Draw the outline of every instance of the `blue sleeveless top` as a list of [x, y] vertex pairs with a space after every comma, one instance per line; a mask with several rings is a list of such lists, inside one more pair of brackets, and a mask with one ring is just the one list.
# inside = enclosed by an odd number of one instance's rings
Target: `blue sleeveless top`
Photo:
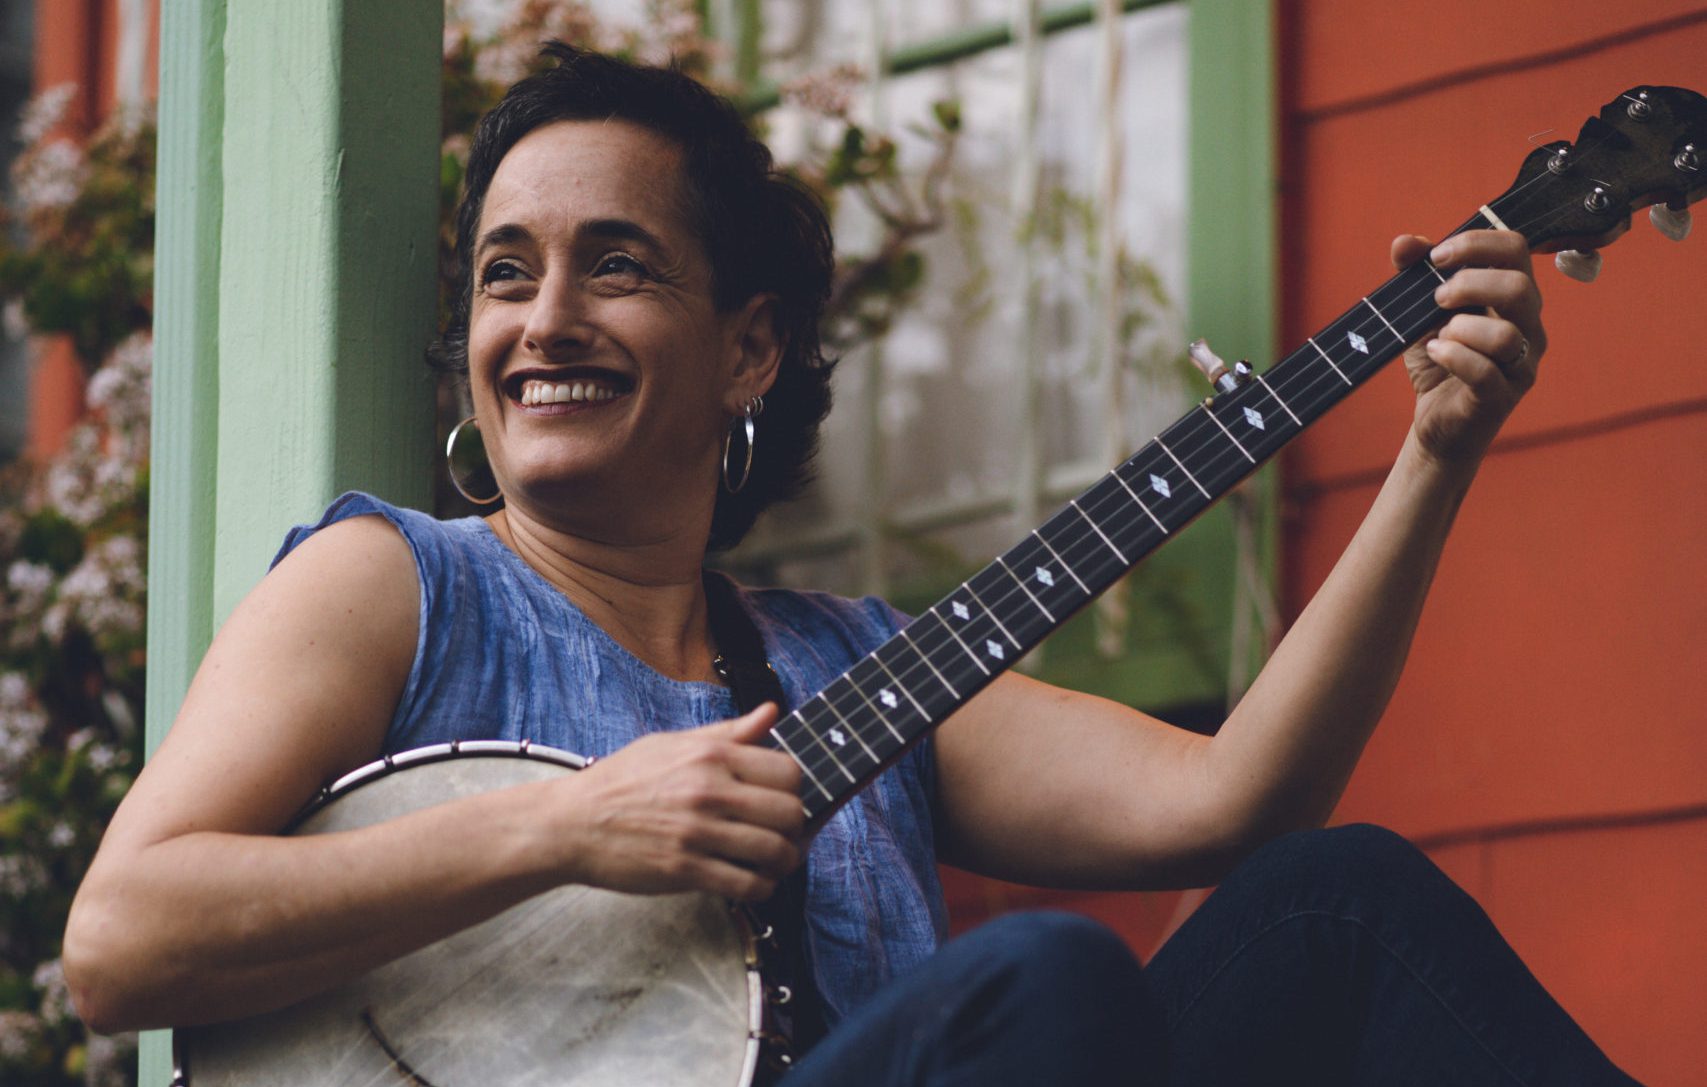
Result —
[[[400, 530], [413, 555], [422, 589], [415, 657], [384, 745], [387, 754], [431, 744], [474, 739], [528, 740], [590, 756], [606, 756], [647, 732], [690, 728], [737, 716], [732, 694], [720, 685], [667, 679], [624, 649], [498, 538], [480, 517], [445, 522], [353, 491], [337, 499], [314, 526], [298, 526], [288, 534], [274, 564], [317, 530], [350, 517], [378, 514]], [[828, 820], [810, 847], [807, 944], [832, 1025], [875, 993], [886, 981], [930, 956], [946, 933], [946, 911], [935, 865], [932, 813], [935, 784], [934, 746], [928, 737]], [[853, 601], [819, 593], [738, 589], [793, 707], [802, 704], [904, 625], [904, 617], [876, 597]]]

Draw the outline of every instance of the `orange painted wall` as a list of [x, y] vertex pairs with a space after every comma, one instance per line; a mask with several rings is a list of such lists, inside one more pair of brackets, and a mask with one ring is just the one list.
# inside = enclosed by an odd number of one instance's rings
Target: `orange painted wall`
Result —
[[[1416, 839], [1483, 904], [1541, 979], [1615, 1059], [1649, 1085], [1707, 1084], [1707, 827], [1707, 576], [1697, 558], [1707, 540], [1707, 375], [1696, 317], [1707, 291], [1707, 246], [1701, 236], [1676, 246], [1650, 229], [1642, 213], [1632, 232], [1606, 251], [1603, 278], [1591, 287], [1563, 278], [1545, 261], [1540, 273], [1552, 346], [1540, 381], [1491, 457], [1459, 519], [1403, 683], [1335, 818], [1382, 822]], [[1508, 187], [1532, 134], [1573, 139], [1582, 120], [1619, 92], [1642, 82], [1707, 88], [1707, 8], [1698, 2], [1522, 0], [1497, 5], [1454, 0], [1398, 7], [1355, 0], [1282, 0], [1279, 8], [1283, 167], [1282, 340], [1294, 346], [1385, 277], [1386, 242], [1398, 231], [1440, 234]], [[1284, 600], [1294, 615], [1319, 584], [1363, 515], [1407, 425], [1412, 400], [1397, 366], [1371, 383], [1300, 440], [1285, 459]]]
[[[65, 136], [81, 141], [114, 110], [119, 0], [38, 0], [35, 9], [34, 89], [38, 92], [70, 82], [79, 88], [60, 129]], [[84, 375], [66, 337], [43, 337], [33, 342], [27, 455], [35, 460], [52, 456], [83, 412]], [[158, 0], [154, 0], [154, 12], [145, 81], [145, 91], [152, 99], [157, 89]]]

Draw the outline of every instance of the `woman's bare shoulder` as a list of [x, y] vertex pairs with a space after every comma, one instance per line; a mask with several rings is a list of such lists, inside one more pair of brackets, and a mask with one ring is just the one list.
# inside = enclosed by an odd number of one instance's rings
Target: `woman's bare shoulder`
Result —
[[399, 531], [379, 516], [357, 516], [320, 529], [285, 556], [233, 611], [213, 640], [164, 743], [143, 772], [112, 829], [153, 842], [196, 829], [269, 834], [278, 829], [323, 783], [378, 756], [412, 665], [417, 635], [420, 590], [411, 550]]

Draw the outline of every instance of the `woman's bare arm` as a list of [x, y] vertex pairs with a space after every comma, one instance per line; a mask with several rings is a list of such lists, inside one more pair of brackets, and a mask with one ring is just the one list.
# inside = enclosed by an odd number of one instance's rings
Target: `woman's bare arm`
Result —
[[582, 774], [455, 801], [357, 831], [292, 839], [274, 836], [323, 783], [377, 756], [414, 656], [419, 595], [412, 558], [402, 537], [378, 518], [356, 518], [318, 532], [277, 567], [232, 615], [205, 658], [172, 731], [120, 807], [74, 904], [64, 944], [67, 975], [81, 1015], [98, 1030], [200, 1023], [278, 1008], [468, 926], [553, 885], [575, 881], [640, 892], [700, 888], [740, 898], [759, 898], [796, 862], [800, 818], [793, 765], [785, 756], [748, 745], [769, 727], [774, 710], [687, 733], [650, 737]]
[[[1347, 551], [1214, 739], [1177, 731], [1121, 705], [1006, 676], [944, 725], [938, 739], [942, 816], [938, 831], [945, 859], [982, 872], [1028, 882], [1105, 887], [1179, 886], [1215, 882], [1250, 849], [1283, 831], [1321, 824], [1330, 815], [1399, 678], [1449, 527], [1490, 441], [1532, 381], [1545, 341], [1527, 249], [1518, 234], [1473, 231], [1454, 238], [1435, 253], [1438, 265], [1464, 268], [1436, 293], [1442, 308], [1474, 310], [1454, 317], [1433, 342], [1406, 355], [1417, 397], [1416, 415], [1393, 470]], [[1407, 265], [1430, 250], [1421, 239], [1406, 237], [1394, 242], [1394, 262]]]

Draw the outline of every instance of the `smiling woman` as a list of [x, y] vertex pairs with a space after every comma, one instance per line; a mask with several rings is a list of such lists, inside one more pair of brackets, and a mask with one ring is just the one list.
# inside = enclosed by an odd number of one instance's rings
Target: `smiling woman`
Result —
[[[776, 344], [775, 370], [747, 395], [722, 401], [723, 423], [741, 415], [750, 396], [764, 395], [764, 438], [755, 448], [750, 481], [736, 493], [716, 493], [709, 547], [721, 551], [739, 542], [763, 508], [793, 495], [808, 481], [820, 423], [829, 408], [831, 365], [820, 349], [819, 322], [830, 291], [834, 257], [829, 225], [814, 197], [774, 168], [771, 156], [730, 103], [687, 78], [551, 43], [543, 51], [560, 64], [521, 82], [484, 119], [465, 174], [465, 196], [457, 217], [458, 284], [448, 326], [430, 354], [436, 366], [469, 377], [483, 436], [504, 420], [481, 411], [471, 321], [485, 303], [526, 301], [540, 320], [577, 322], [587, 316], [569, 307], [630, 298], [671, 311], [679, 321], [704, 303], [692, 350], [667, 356], [673, 370], [694, 365], [693, 355], [711, 352], [718, 337], [766, 336]], [[581, 373], [604, 381], [598, 396], [642, 392], [635, 365], [561, 356], [584, 348], [574, 337], [588, 333], [590, 321], [549, 346], [557, 371], [536, 375], [552, 389], [531, 394], [536, 404], [566, 402], [557, 389]], [[548, 195], [560, 205], [552, 213], [573, 218], [527, 224], [491, 209], [528, 204], [534, 194]], [[540, 262], [550, 240], [556, 240], [557, 274], [578, 276], [581, 303], [563, 294], [555, 278], [547, 290], [544, 264], [528, 265], [517, 246]], [[500, 375], [495, 398], [521, 405], [521, 383], [530, 377], [514, 368]], [[688, 450], [675, 468], [708, 480], [711, 468], [687, 462]], [[704, 419], [679, 435], [685, 445], [706, 438]], [[598, 307], [622, 320], [623, 306]], [[720, 450], [724, 431], [720, 425], [713, 436]]]
[[[913, 626], [880, 600], [733, 587], [702, 570], [707, 550], [737, 541], [757, 512], [800, 482], [829, 393], [815, 327], [829, 286], [830, 241], [821, 208], [778, 174], [732, 108], [683, 75], [550, 46], [558, 66], [519, 83], [478, 129], [457, 224], [462, 286], [436, 358], [465, 376], [505, 507], [487, 517], [443, 522], [355, 493], [288, 535], [273, 568], [216, 637], [169, 735], [117, 813], [75, 904], [65, 943], [66, 975], [82, 1015], [100, 1028], [332, 1013], [365, 1025], [345, 1052], [388, 1056], [359, 1083], [402, 1072], [417, 1082], [457, 1082], [435, 1020], [380, 1028], [360, 986], [524, 903], [679, 893], [770, 905], [774, 941], [801, 964], [785, 986], [750, 980], [737, 1009], [786, 1008], [804, 1057], [788, 1078], [795, 1086], [1145, 1082], [1244, 1083], [1627, 1083], [1536, 983], [1475, 905], [1398, 837], [1369, 827], [1320, 831], [1395, 685], [1449, 526], [1492, 437], [1535, 378], [1546, 340], [1524, 238], [1501, 230], [1466, 231], [1437, 246], [1406, 235], [1391, 250], [1419, 287], [1423, 314], [1456, 313], [1406, 356], [1418, 403], [1397, 463], [1359, 533], [1249, 693], [1214, 738], [1178, 731], [1127, 707], [1004, 673], [1022, 642], [1080, 577], [1040, 531], [1018, 570], [994, 565]], [[1073, 888], [1222, 885], [1145, 968], [1099, 925], [1047, 915], [1003, 919], [946, 947], [938, 858], [990, 876]], [[383, 757], [381, 774], [463, 753], [468, 740], [565, 748], [590, 758], [584, 770], [470, 794], [445, 787], [440, 803], [328, 833], [280, 836], [323, 786]], [[576, 964], [567, 944], [633, 947], [647, 980], [684, 955], [675, 931], [617, 932], [532, 914], [516, 931], [567, 936], [546, 958], [583, 1000], [532, 1038], [556, 1059], [526, 1082], [699, 1084], [703, 1073], [584, 1075], [607, 1024], [646, 990]], [[1171, 451], [1125, 511], [1141, 527], [1198, 479]], [[1120, 553], [1095, 503], [1062, 512], [1092, 547]], [[763, 1024], [736, 1030], [749, 1080]], [[641, 1029], [640, 1060], [658, 1059], [657, 1029]], [[622, 917], [658, 906], [618, 897]]]
[[[611, 528], [649, 540], [677, 533], [698, 542], [709, 536], [723, 432], [747, 402], [771, 389], [779, 360], [772, 295], [756, 294], [725, 314], [714, 304], [712, 268], [682, 209], [686, 202], [671, 179], [680, 175], [679, 151], [664, 138], [628, 122], [557, 121], [531, 131], [504, 157], [485, 195], [475, 254], [467, 346], [469, 387], [493, 469], [507, 502], [503, 526], [515, 534], [540, 524], [581, 536]], [[645, 503], [621, 501], [637, 492], [649, 494]]]

